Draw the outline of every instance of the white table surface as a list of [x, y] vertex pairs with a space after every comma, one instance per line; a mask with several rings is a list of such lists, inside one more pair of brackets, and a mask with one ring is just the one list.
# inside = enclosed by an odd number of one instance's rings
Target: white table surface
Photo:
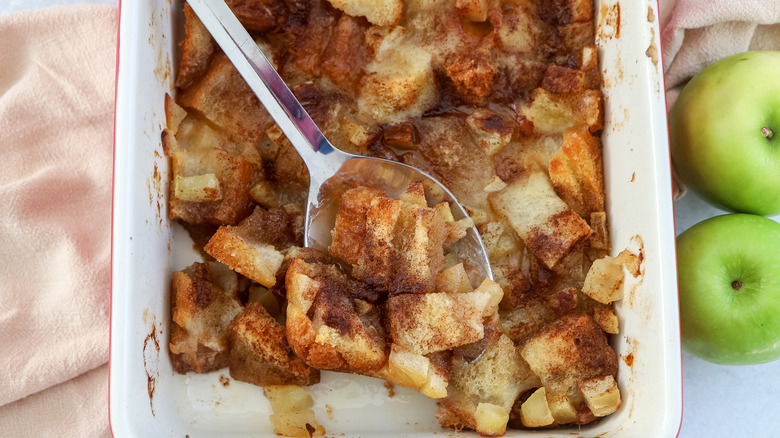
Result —
[[[683, 352], [683, 362], [684, 412], [680, 438], [726, 437], [735, 438], [740, 437], [761, 438], [780, 437], [780, 361], [762, 365], [734, 367], [714, 365]], [[694, 194], [689, 193], [681, 200], [675, 203], [675, 218], [678, 234], [702, 219], [724, 212], [707, 205]], [[117, 0], [0, 0], [0, 14], [48, 6], [84, 3], [117, 4]], [[662, 6], [671, 2], [661, 1]]]

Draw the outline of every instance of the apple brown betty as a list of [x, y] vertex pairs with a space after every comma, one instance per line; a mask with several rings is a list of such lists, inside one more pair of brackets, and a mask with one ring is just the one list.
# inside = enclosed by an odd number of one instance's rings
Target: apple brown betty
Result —
[[[173, 274], [170, 353], [176, 372], [207, 372], [227, 367], [232, 378], [268, 387], [317, 384], [321, 370], [363, 374], [415, 389], [437, 401], [437, 420], [445, 427], [473, 429], [486, 436], [502, 435], [509, 429], [588, 423], [613, 412], [620, 406], [616, 355], [606, 336], [620, 332], [612, 302], [621, 299], [624, 274], [637, 275], [641, 259], [627, 250], [611, 258], [601, 157], [602, 97], [591, 0], [228, 0], [231, 7], [331, 142], [346, 151], [406, 162], [429, 172], [450, 188], [470, 213], [470, 219], [455, 221], [447, 204], [427, 206], [423, 186], [413, 184], [398, 200], [359, 184], [344, 188], [328, 253], [301, 247], [308, 176], [304, 163], [187, 5], [175, 99], [166, 95], [167, 126], [162, 135], [164, 151], [171, 160], [170, 216], [187, 228], [204, 260]], [[472, 223], [478, 228], [489, 254], [496, 281], [475, 279], [448, 251]], [[292, 418], [314, 418], [308, 410], [281, 413]]]

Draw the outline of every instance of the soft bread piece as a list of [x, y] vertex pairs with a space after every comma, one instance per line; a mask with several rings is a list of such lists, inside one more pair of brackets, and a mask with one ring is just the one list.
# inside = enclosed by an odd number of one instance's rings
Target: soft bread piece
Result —
[[276, 283], [276, 274], [282, 263], [284, 257], [280, 251], [295, 244], [301, 244], [302, 238], [303, 214], [293, 206], [268, 210], [257, 206], [252, 214], [236, 226], [224, 226], [219, 228], [205, 247], [206, 252], [229, 267], [266, 287], [273, 287]]
[[578, 382], [608, 375], [615, 377], [618, 366], [616, 353], [608, 344], [606, 336], [589, 315], [567, 315], [547, 326], [526, 342], [521, 351], [522, 356], [536, 375], [540, 378], [542, 384], [552, 393], [566, 394], [575, 405], [583, 399], [578, 387]]
[[[539, 385], [539, 381], [522, 358], [514, 344], [507, 336], [500, 333], [500, 328], [493, 326], [484, 340], [474, 345], [480, 347], [478, 359], [474, 360], [473, 345], [454, 350], [450, 374], [450, 384], [447, 398], [438, 401], [437, 418], [442, 426], [459, 428], [466, 427], [482, 432], [489, 432], [480, 430], [480, 404], [489, 404], [497, 407], [507, 414], [511, 411], [513, 405], [518, 396], [525, 391]], [[508, 418], [504, 419], [504, 428]]]
[[[330, 254], [353, 265], [352, 275], [378, 289], [394, 294], [407, 293], [422, 293], [434, 290], [436, 277], [445, 265], [444, 248], [452, 231], [439, 211], [415, 202], [391, 199], [376, 190], [359, 187], [345, 192], [341, 199], [333, 235], [333, 243], [329, 249]], [[403, 199], [419, 199], [420, 195], [410, 194], [401, 195]]]
[[261, 386], [274, 385], [299, 385], [304, 386], [319, 382], [319, 370], [311, 368], [293, 353], [286, 339], [285, 330], [265, 309], [260, 302], [249, 304], [239, 316], [235, 318], [227, 328], [230, 350], [229, 363], [230, 375], [235, 379]]
[[378, 307], [371, 303], [377, 300], [377, 295], [358, 281], [348, 277], [334, 265], [318, 263], [308, 263], [300, 259], [294, 259], [288, 268], [285, 281], [288, 301], [286, 330], [288, 341], [297, 355], [310, 365], [317, 368], [350, 372], [365, 373], [379, 370], [385, 363], [386, 359], [384, 330], [381, 321]]
[[241, 305], [237, 298], [238, 282], [236, 274], [218, 262], [208, 263], [195, 263], [182, 271], [175, 272], [173, 276], [171, 298], [172, 317], [170, 351], [173, 369], [181, 374], [190, 371], [202, 373], [228, 366], [228, 344], [226, 327], [231, 320], [242, 311]]
[[515, 179], [503, 190], [489, 194], [488, 198], [494, 209], [509, 222], [528, 248], [549, 268], [553, 268], [561, 259], [572, 251], [577, 243], [590, 236], [591, 231], [586, 221], [569, 208], [556, 194], [546, 174], [541, 171], [530, 171], [522, 177]]
[[206, 75], [199, 81], [187, 89], [179, 98], [180, 105], [186, 108], [196, 110], [210, 121], [231, 134], [241, 141], [253, 145], [260, 140], [272, 121], [270, 116], [233, 65], [225, 55], [220, 53], [214, 57], [212, 64]]
[[491, 293], [479, 290], [457, 294], [449, 293], [404, 294], [389, 297], [385, 305], [385, 310], [390, 339], [396, 344], [407, 350], [423, 355], [449, 349], [478, 341], [484, 336], [483, 318], [496, 310], [500, 295], [496, 301]]
[[601, 147], [599, 139], [591, 134], [585, 125], [567, 128], [564, 132], [561, 148], [554, 154], [549, 163], [549, 174], [551, 182], [557, 194], [576, 212], [585, 219], [590, 219], [592, 213], [605, 211], [605, 194]]
[[216, 44], [208, 31], [188, 4], [185, 3], [183, 8], [185, 17], [184, 28], [184, 39], [181, 44], [182, 54], [175, 83], [177, 87], [184, 89], [188, 87], [203, 76], [207, 72], [210, 59], [216, 48]]

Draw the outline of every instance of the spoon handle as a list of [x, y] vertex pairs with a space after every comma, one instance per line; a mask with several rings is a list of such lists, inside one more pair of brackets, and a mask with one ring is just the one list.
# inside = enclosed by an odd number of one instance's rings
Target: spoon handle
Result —
[[[187, 0], [190, 6], [233, 64], [288, 139], [296, 149], [308, 167], [311, 178], [320, 182], [332, 175], [349, 156], [334, 148], [322, 133], [249, 34], [223, 0]], [[320, 172], [326, 178], [320, 179]]]

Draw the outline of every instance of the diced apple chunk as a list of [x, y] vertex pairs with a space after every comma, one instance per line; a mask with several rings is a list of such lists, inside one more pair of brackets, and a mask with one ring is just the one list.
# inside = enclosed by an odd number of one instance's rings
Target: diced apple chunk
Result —
[[504, 293], [500, 285], [494, 281], [490, 280], [489, 278], [485, 278], [481, 284], [473, 291], [476, 292], [489, 294], [489, 300], [484, 312], [483, 316], [487, 317], [494, 313], [503, 297]]
[[436, 292], [455, 293], [464, 293], [473, 290], [463, 263], [458, 263], [458, 264], [448, 267], [438, 274], [436, 281]]
[[177, 175], [174, 179], [174, 196], [181, 201], [194, 202], [203, 202], [219, 200], [222, 198], [218, 177], [213, 173], [184, 177]]
[[621, 401], [619, 390], [616, 382], [610, 374], [585, 381], [578, 382], [578, 385], [584, 396], [586, 403], [593, 414], [598, 417], [602, 417], [610, 414], [616, 411], [620, 405]]
[[269, 415], [275, 434], [288, 437], [302, 437], [323, 436], [326, 430], [316, 421], [313, 410], [302, 410]]
[[264, 391], [266, 398], [270, 401], [273, 411], [278, 414], [289, 412], [307, 410], [313, 408], [313, 400], [309, 393], [302, 387], [294, 385], [271, 385], [264, 387]]
[[387, 368], [387, 380], [405, 387], [416, 388], [421, 388], [428, 380], [429, 376], [430, 360], [424, 356], [404, 350], [393, 345], [388, 359]]
[[546, 396], [546, 389], [542, 387], [534, 392], [521, 406], [521, 421], [524, 426], [529, 427], [542, 427], [552, 424], [555, 420], [550, 410]]
[[565, 393], [559, 393], [555, 394], [547, 393], [547, 400], [550, 411], [557, 424], [566, 424], [575, 422], [578, 418], [578, 416], [575, 408]]
[[608, 256], [594, 261], [586, 276], [582, 290], [583, 293], [601, 303], [606, 304], [622, 299], [623, 295], [623, 290], [624, 274], [622, 265], [615, 262], [614, 258]]
[[506, 428], [509, 418], [509, 413], [503, 407], [488, 403], [479, 403], [475, 412], [476, 426], [477, 432], [482, 436], [503, 436], [506, 432]]

